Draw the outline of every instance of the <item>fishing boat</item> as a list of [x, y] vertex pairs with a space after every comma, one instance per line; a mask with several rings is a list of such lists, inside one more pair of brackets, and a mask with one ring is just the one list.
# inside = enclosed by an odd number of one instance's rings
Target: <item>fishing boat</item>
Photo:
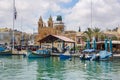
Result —
[[98, 53], [95, 52], [95, 54], [92, 50], [87, 53], [83, 53], [80, 57], [81, 60], [90, 60], [88, 61], [92, 60], [95, 61], [106, 60], [110, 60], [112, 57], [112, 53], [105, 50], [103, 51], [101, 51]]
[[112, 53], [112, 40], [109, 40], [109, 43], [110, 53], [108, 50], [108, 40], [106, 38], [105, 40], [105, 50], [101, 50], [98, 54], [99, 55], [95, 56], [96, 57], [92, 59], [95, 60], [110, 60], [111, 59], [113, 54]]
[[111, 39], [109, 43], [110, 47], [110, 51], [111, 52], [107, 51], [108, 46], [107, 39], [105, 41], [105, 50], [102, 50], [97, 53], [96, 51], [94, 54], [94, 49], [87, 49], [82, 52], [86, 52], [85, 53], [87, 52], [92, 53], [87, 56], [85, 55], [87, 54], [83, 54], [83, 56], [80, 56], [80, 59], [83, 60], [92, 60], [96, 61], [105, 60], [111, 60], [112, 56], [112, 43]]
[[34, 51], [30, 50], [27, 51], [27, 57], [30, 58], [43, 58], [50, 57], [51, 51], [46, 49], [42, 49], [44, 50], [38, 50]]
[[6, 47], [1, 45], [0, 46], [0, 55], [12, 55], [12, 51]]
[[72, 58], [71, 53], [70, 55], [69, 51], [67, 51], [63, 54], [60, 54], [60, 58], [61, 60], [70, 59]]
[[99, 53], [95, 55], [95, 57], [90, 60], [97, 60], [95, 61], [102, 60], [110, 60], [112, 57], [112, 53], [105, 50], [104, 51], [100, 51]]
[[80, 55], [80, 60], [91, 60], [94, 55], [94, 51], [95, 52], [97, 51], [94, 49], [85, 49], [84, 51], [83, 49], [81, 56]]

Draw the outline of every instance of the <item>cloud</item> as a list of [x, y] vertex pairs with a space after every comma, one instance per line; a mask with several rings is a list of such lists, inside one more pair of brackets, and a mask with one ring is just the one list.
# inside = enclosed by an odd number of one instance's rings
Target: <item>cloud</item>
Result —
[[71, 0], [59, 0], [60, 2], [67, 3], [73, 1]]
[[[117, 26], [120, 22], [120, 15], [119, 17], [120, 9], [120, 2], [118, 2], [118, 0], [92, 0], [92, 5], [93, 3], [92, 8], [92, 27], [98, 27], [102, 29], [110, 28], [114, 28], [116, 26], [117, 28]], [[80, 25], [82, 29], [85, 30], [86, 28], [91, 26], [91, 0], [79, 0], [78, 4], [77, 2], [76, 4], [71, 10], [71, 12], [65, 16], [65, 19], [66, 23], [70, 23], [65, 25], [67, 25], [67, 29], [68, 28], [72, 30], [74, 27], [74, 30], [78, 30], [78, 29]]]
[[[22, 25], [23, 28], [27, 28], [23, 31], [30, 32], [32, 31], [33, 28], [36, 28], [37, 30], [37, 22], [41, 14], [42, 17], [43, 15], [44, 17], [44, 15], [47, 11], [49, 8], [49, 3], [46, 3], [46, 1], [40, 0], [32, 1], [34, 0], [16, 0], [17, 17], [17, 20], [15, 22], [15, 29], [21, 29], [18, 27]], [[12, 28], [11, 25], [12, 27], [13, 13], [13, 4], [12, 0], [10, 3], [9, 0], [0, 0], [0, 11], [1, 9], [0, 14], [1, 15], [3, 16], [0, 16], [0, 27], [7, 27]], [[31, 29], [31, 31], [29, 30]]]
[[[24, 29], [23, 31], [29, 32], [29, 33], [33, 31], [34, 28], [37, 33], [38, 24], [37, 23], [40, 16], [42, 16], [44, 21], [47, 22], [49, 15], [52, 15], [53, 19], [55, 20], [56, 15], [61, 15], [63, 16], [63, 20], [65, 23], [66, 29], [69, 30], [76, 30], [76, 32], [79, 28], [79, 26], [83, 29], [81, 30], [85, 30], [86, 28], [91, 26], [91, 0], [16, 0], [17, 18], [15, 25], [15, 28], [19, 30], [21, 25]], [[93, 12], [92, 18], [93, 24], [92, 22], [93, 27], [98, 27], [102, 29], [110, 28], [114, 28], [114, 26], [118, 27], [117, 26], [120, 22], [120, 15], [119, 17], [120, 9], [120, 1], [118, 0], [92, 0], [93, 2], [92, 8], [93, 6], [92, 14]], [[13, 0], [0, 0], [0, 27], [7, 27], [12, 28], [13, 12]], [[69, 5], [69, 7], [66, 7], [66, 5]]]

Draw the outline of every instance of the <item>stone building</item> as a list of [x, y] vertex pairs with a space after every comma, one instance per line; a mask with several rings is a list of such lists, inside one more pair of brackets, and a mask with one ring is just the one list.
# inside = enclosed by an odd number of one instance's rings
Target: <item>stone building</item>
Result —
[[54, 22], [51, 16], [49, 18], [47, 22], [47, 25], [45, 24], [41, 16], [40, 17], [38, 23], [38, 33], [35, 38], [35, 43], [36, 45], [40, 43], [37, 43], [38, 40], [43, 38], [50, 34], [55, 35], [60, 35], [63, 31], [64, 33], [64, 27], [65, 27], [63, 22], [62, 21], [62, 17], [61, 16], [57, 16], [56, 21]]
[[[78, 36], [78, 34], [82, 35], [83, 34], [79, 34], [83, 32], [69, 31], [65, 31], [65, 27], [63, 21], [62, 22], [62, 18], [59, 14], [54, 22], [51, 16], [50, 16], [47, 22], [47, 25], [45, 24], [41, 16], [40, 17], [38, 23], [38, 33], [35, 37], [35, 45], [39, 45], [39, 43], [37, 41], [47, 36], [48, 35], [52, 34], [53, 35], [58, 35], [67, 37], [75, 41], [77, 45], [78, 44], [83, 44], [84, 43], [81, 36]], [[79, 31], [82, 31], [80, 29], [79, 27]]]
[[116, 30], [112, 30], [103, 32], [107, 37], [111, 38], [115, 36], [115, 38], [116, 36], [119, 41], [120, 39], [120, 27], [119, 28], [118, 26]]
[[[13, 30], [9, 28], [0, 28], [0, 43], [6, 44], [4, 43], [7, 43], [10, 47], [12, 45], [13, 39]], [[24, 33], [20, 31], [16, 30], [14, 30], [14, 38], [15, 46], [18, 45], [22, 45], [20, 44], [25, 45], [26, 45], [29, 38], [29, 34], [28, 34], [24, 32]]]

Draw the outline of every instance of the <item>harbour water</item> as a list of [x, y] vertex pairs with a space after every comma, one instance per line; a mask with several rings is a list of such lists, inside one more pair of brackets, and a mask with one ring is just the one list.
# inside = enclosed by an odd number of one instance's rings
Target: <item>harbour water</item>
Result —
[[111, 61], [102, 61], [98, 62], [92, 61], [85, 61], [87, 62], [82, 61], [81, 62], [79, 58], [72, 58], [72, 60], [60, 60], [59, 57], [52, 57], [44, 59], [45, 58], [37, 59], [29, 59], [25, 58], [22, 56], [0, 56], [0, 80], [120, 80], [120, 60], [118, 59]]

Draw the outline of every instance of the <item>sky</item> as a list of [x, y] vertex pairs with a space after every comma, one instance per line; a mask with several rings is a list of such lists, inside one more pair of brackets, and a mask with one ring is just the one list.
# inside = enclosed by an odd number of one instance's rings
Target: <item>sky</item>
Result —
[[[15, 4], [17, 12], [17, 18], [15, 21], [15, 29], [29, 33], [37, 32], [38, 26], [38, 24], [37, 24], [40, 17], [41, 15], [42, 17], [44, 22], [47, 24], [48, 19], [50, 15], [53, 17], [53, 21], [55, 22], [57, 15], [61, 15], [63, 19], [63, 21], [65, 25], [65, 30], [73, 30], [78, 31], [79, 27], [80, 27], [82, 31], [84, 31], [89, 27], [93, 28], [96, 27], [100, 28], [101, 30], [112, 29], [119, 26], [120, 24], [120, 0], [15, 0]], [[0, 0], [0, 28], [5, 27], [12, 28], [13, 24], [13, 0]], [[91, 6], [91, 1], [92, 3], [92, 7]], [[91, 15], [92, 12], [92, 17]], [[91, 7], [92, 9], [91, 11]], [[91, 20], [92, 18], [92, 22]]]

